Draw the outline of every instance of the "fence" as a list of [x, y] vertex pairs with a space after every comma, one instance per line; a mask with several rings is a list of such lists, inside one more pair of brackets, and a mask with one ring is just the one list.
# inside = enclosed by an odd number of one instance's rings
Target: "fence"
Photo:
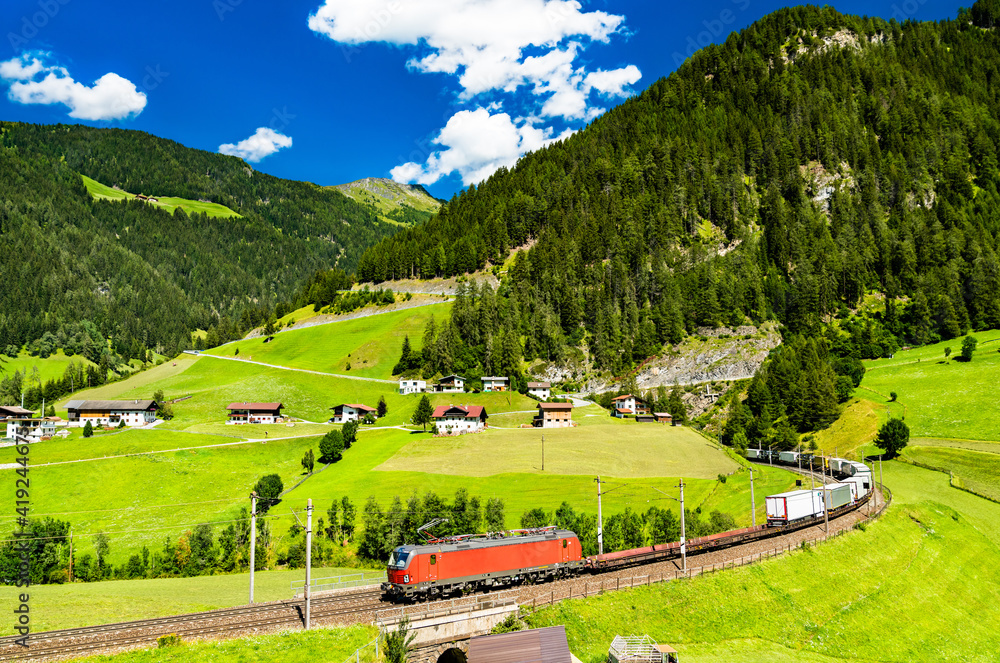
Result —
[[[374, 586], [380, 584], [385, 577], [385, 571], [369, 571], [360, 573], [311, 579], [310, 587], [311, 593], [351, 588]], [[290, 582], [290, 588], [293, 594], [293, 598], [298, 598], [303, 595], [305, 583], [304, 579]]]
[[379, 639], [383, 636], [380, 634], [374, 640], [359, 648], [345, 659], [343, 663], [375, 663], [379, 661]]

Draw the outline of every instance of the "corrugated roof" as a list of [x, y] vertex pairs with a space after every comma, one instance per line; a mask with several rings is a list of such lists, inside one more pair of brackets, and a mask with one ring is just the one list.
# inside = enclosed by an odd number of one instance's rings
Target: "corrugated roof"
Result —
[[572, 663], [572, 657], [569, 649], [564, 625], [500, 634], [474, 637], [470, 640], [467, 660], [471, 663]]
[[570, 410], [574, 408], [572, 403], [557, 403], [539, 403], [537, 408], [544, 410]]
[[278, 402], [269, 402], [265, 403], [257, 402], [246, 402], [238, 403], [232, 403], [227, 406], [227, 410], [262, 410], [271, 411], [280, 409], [284, 407], [282, 403]]
[[155, 400], [118, 400], [114, 401], [108, 400], [81, 400], [67, 402], [67, 409], [78, 410], [147, 410], [156, 405]]
[[547, 389], [551, 388], [551, 384], [548, 382], [528, 382], [526, 386], [530, 389], [534, 388], [535, 389]]

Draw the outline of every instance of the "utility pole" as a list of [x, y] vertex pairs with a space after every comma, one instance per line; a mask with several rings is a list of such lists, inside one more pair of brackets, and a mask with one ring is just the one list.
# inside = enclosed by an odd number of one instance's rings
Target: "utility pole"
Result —
[[598, 512], [597, 535], [599, 551], [599, 554], [603, 554], [603, 530], [602, 507], [601, 496], [602, 496], [600, 475], [599, 474], [596, 480], [598, 485]]
[[756, 526], [755, 502], [754, 493], [754, 479], [753, 470], [751, 467], [750, 472], [751, 501], [751, 505], [752, 523], [755, 528]]
[[879, 470], [880, 474], [879, 489], [879, 493], [881, 497], [884, 489], [883, 483], [882, 464], [882, 456], [880, 453], [879, 460]]
[[829, 519], [828, 515], [829, 509], [829, 501], [830, 489], [825, 485], [823, 486], [824, 496], [824, 504], [825, 526], [825, 531], [828, 535], [829, 529]]
[[813, 468], [813, 455], [810, 458], [810, 469], [809, 474], [811, 482], [811, 490], [815, 489], [815, 480]]
[[69, 565], [69, 582], [72, 583], [73, 577], [73, 540], [72, 527], [70, 530], [70, 542]]
[[254, 581], [255, 559], [256, 525], [256, 508], [257, 496], [255, 492], [251, 492], [250, 496], [251, 502], [251, 522], [250, 545], [250, 573], [249, 596], [249, 602], [252, 606], [254, 602]]
[[544, 434], [542, 434], [541, 441], [542, 462], [541, 469], [544, 473]]
[[683, 479], [680, 479], [679, 487], [680, 489], [680, 505], [681, 527], [682, 530], [681, 534], [680, 545], [682, 557], [682, 570], [686, 573], [687, 571], [686, 558], [686, 537], [685, 520], [684, 497], [684, 486]]
[[310, 578], [311, 572], [311, 553], [312, 531], [312, 516], [313, 506], [312, 499], [307, 499], [307, 506], [306, 545], [306, 572], [304, 592], [305, 602], [305, 630], [310, 630], [311, 614]]

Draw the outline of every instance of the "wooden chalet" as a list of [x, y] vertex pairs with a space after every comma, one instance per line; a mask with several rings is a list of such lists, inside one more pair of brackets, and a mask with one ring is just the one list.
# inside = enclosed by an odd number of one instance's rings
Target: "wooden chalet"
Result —
[[442, 377], [434, 387], [434, 391], [438, 392], [449, 393], [464, 392], [465, 388], [465, 378], [457, 375], [451, 375]]
[[460, 406], [450, 405], [448, 406], [437, 406], [432, 415], [432, 419], [438, 430], [438, 434], [458, 434], [483, 431], [487, 426], [486, 421], [488, 417], [485, 407], [481, 406]]
[[285, 406], [279, 402], [245, 402], [241, 403], [232, 403], [227, 406], [228, 415], [227, 424], [273, 424], [282, 421], [281, 409]]
[[67, 403], [68, 419], [71, 426], [84, 426], [88, 421], [93, 425], [118, 426], [122, 421], [127, 426], [141, 426], [153, 423], [156, 419], [158, 404], [153, 400], [109, 401], [94, 400], [72, 400]]
[[545, 428], [573, 427], [574, 423], [572, 419], [572, 415], [573, 403], [540, 403], [537, 405], [538, 411], [533, 422], [533, 426]]
[[339, 423], [341, 424], [362, 419], [370, 413], [376, 413], [377, 409], [363, 404], [341, 404], [331, 408], [335, 414], [332, 419], [333, 423]]
[[629, 394], [625, 394], [612, 399], [612, 415], [621, 418], [632, 415], [647, 415], [651, 414], [649, 405], [639, 397]]
[[505, 392], [509, 390], [509, 377], [486, 376], [482, 378], [483, 392]]

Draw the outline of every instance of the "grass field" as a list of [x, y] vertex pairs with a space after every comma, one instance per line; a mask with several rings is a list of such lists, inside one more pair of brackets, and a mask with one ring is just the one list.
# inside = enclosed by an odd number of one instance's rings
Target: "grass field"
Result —
[[915, 446], [904, 449], [903, 456], [910, 460], [953, 472], [961, 481], [964, 486], [978, 493], [1000, 501], [1000, 453], [992, 452], [974, 451], [962, 448], [945, 448], [925, 446]]
[[[156, 196], [157, 202], [148, 203], [154, 206], [162, 208], [171, 213], [178, 207], [183, 208], [187, 214], [200, 213], [215, 217], [229, 217], [242, 218], [241, 216], [226, 206], [217, 203], [205, 202], [174, 197], [166, 197]], [[87, 190], [94, 199], [102, 200], [116, 200], [135, 199], [135, 194], [122, 191], [105, 185], [85, 176], [81, 175]]]
[[97, 656], [73, 660], [82, 663], [209, 663], [217, 661], [227, 661], [243, 663], [270, 663], [274, 661], [285, 663], [313, 663], [317, 661], [340, 663], [351, 657], [350, 662], [373, 663], [374, 657], [372, 648], [360, 653], [358, 660], [353, 657], [356, 650], [371, 642], [378, 635], [375, 626], [357, 626], [317, 628], [308, 632], [297, 630], [219, 642], [200, 642], [173, 647], [140, 650], [122, 654]]
[[712, 448], [711, 444], [689, 428], [634, 424], [627, 430], [620, 426], [606, 424], [574, 428], [499, 430], [465, 436], [432, 438], [418, 437], [375, 469], [385, 471], [409, 470], [481, 477], [500, 472], [541, 473], [541, 439], [544, 434], [545, 472], [564, 475], [607, 474], [622, 478], [652, 476], [684, 476], [694, 478], [714, 478], [719, 474], [727, 474], [737, 469], [737, 464], [721, 453], [706, 453], [706, 447]]
[[1000, 534], [994, 524], [1000, 519], [1000, 506], [950, 488], [945, 475], [896, 463], [886, 463], [886, 483], [893, 488], [896, 504], [878, 523], [830, 543], [755, 566], [693, 580], [562, 603], [529, 619], [534, 626], [565, 624], [573, 652], [585, 663], [603, 663], [613, 636], [650, 634], [656, 641], [675, 645], [685, 662], [741, 663], [750, 661], [829, 662], [846, 660], [879, 661], [995, 661], [1000, 645], [1000, 618], [994, 608], [1000, 597], [1000, 578], [992, 571], [1000, 561]]
[[[408, 335], [413, 349], [419, 350], [424, 329], [432, 314], [438, 322], [450, 313], [451, 302], [438, 304], [411, 309], [406, 309], [282, 332], [274, 336], [272, 341], [265, 343], [259, 338], [234, 342], [206, 352], [213, 355], [234, 356], [238, 348], [240, 357], [252, 357], [254, 361], [289, 367], [383, 379], [393, 379], [391, 372], [400, 357], [404, 337]], [[299, 319], [294, 311], [289, 317]]]
[[856, 395], [877, 402], [885, 403], [891, 391], [898, 393], [898, 403], [892, 404], [892, 416], [904, 416], [913, 436], [989, 440], [998, 439], [1000, 428], [1000, 410], [994, 406], [993, 390], [1000, 381], [1000, 354], [995, 340], [1000, 339], [1000, 330], [974, 334], [981, 344], [969, 363], [944, 359], [943, 348], [951, 345], [954, 355], [960, 352], [961, 338], [897, 354], [894, 358], [866, 363], [867, 372]]
[[43, 382], [62, 377], [69, 365], [75, 363], [87, 366], [94, 366], [94, 364], [81, 355], [66, 356], [61, 349], [44, 359], [34, 357], [22, 351], [16, 358], [0, 357], [0, 374], [5, 373], [9, 374], [19, 370], [24, 372], [29, 378], [33, 378], [33, 368], [38, 367], [38, 378]]
[[876, 436], [880, 425], [887, 419], [889, 409], [886, 405], [861, 398], [855, 398], [847, 406], [839, 419], [828, 428], [813, 434], [820, 451], [830, 454], [836, 453], [841, 458], [858, 459], [865, 445], [870, 444]]
[[[244, 605], [248, 602], [249, 574], [234, 574], [185, 578], [170, 578], [139, 580], [121, 580], [96, 583], [78, 583], [58, 585], [35, 585], [31, 592], [31, 606], [34, 616], [32, 626], [37, 631], [134, 620], [139, 616], [151, 618]], [[262, 571], [255, 573], [255, 600], [259, 602], [286, 600], [293, 598], [290, 582], [304, 580], [304, 569], [292, 570]], [[313, 568], [313, 578], [319, 578], [360, 573], [360, 569], [322, 568]], [[0, 600], [11, 598], [15, 589], [10, 587], [0, 587]], [[3, 636], [11, 632], [8, 623], [0, 626]]]

